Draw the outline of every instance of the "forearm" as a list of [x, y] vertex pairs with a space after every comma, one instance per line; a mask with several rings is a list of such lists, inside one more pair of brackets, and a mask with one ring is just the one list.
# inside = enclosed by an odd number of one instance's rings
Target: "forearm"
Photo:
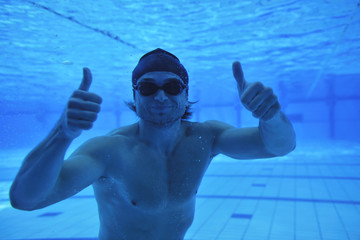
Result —
[[292, 124], [282, 112], [280, 112], [271, 119], [267, 121], [260, 120], [259, 127], [260, 135], [265, 146], [270, 152], [274, 154], [279, 156], [284, 155], [290, 152], [295, 149], [296, 143], [296, 136]]
[[27, 155], [10, 189], [10, 196], [11, 202], [14, 207], [29, 209], [47, 196], [55, 184], [57, 180], [62, 167], [66, 150], [71, 143], [72, 139], [67, 136], [64, 133], [60, 124], [57, 124], [47, 137], [35, 148]]

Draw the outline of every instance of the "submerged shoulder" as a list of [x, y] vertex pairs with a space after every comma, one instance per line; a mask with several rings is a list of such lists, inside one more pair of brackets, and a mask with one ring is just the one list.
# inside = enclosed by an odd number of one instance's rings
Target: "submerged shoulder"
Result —
[[124, 141], [120, 138], [116, 138], [112, 136], [108, 136], [107, 135], [103, 136], [100, 136], [92, 138], [86, 141], [77, 149], [75, 153], [77, 152], [80, 153], [93, 154], [97, 154], [101, 152], [105, 152], [112, 148], [115, 145], [120, 141]]
[[189, 132], [198, 133], [207, 133], [216, 135], [225, 130], [231, 128], [233, 128], [233, 126], [223, 122], [215, 120], [207, 120], [209, 121], [201, 122], [186, 122], [185, 126], [187, 127], [187, 131]]
[[216, 120], [209, 120], [202, 123], [207, 127], [213, 129], [224, 129], [233, 128], [233, 126], [224, 122]]
[[109, 152], [113, 151], [114, 149], [118, 149], [122, 146], [124, 146], [133, 140], [134, 135], [136, 132], [134, 125], [128, 125], [130, 126], [126, 126], [118, 128], [113, 130], [107, 134], [102, 136], [98, 136], [90, 139], [83, 143], [78, 149], [78, 151], [90, 153]]
[[120, 127], [115, 129], [111, 131], [107, 134], [105, 135], [108, 137], [113, 137], [120, 136], [129, 137], [133, 136], [137, 133], [138, 129], [138, 123], [136, 123], [129, 125]]

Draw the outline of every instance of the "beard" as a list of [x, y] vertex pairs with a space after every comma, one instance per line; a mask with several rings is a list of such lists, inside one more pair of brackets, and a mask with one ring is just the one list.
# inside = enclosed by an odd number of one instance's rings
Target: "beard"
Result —
[[170, 126], [174, 123], [180, 119], [181, 119], [185, 112], [185, 107], [177, 106], [170, 109], [165, 110], [165, 111], [156, 110], [150, 107], [144, 106], [138, 106], [136, 110], [137, 115], [143, 120], [155, 126], [160, 127], [165, 127]]

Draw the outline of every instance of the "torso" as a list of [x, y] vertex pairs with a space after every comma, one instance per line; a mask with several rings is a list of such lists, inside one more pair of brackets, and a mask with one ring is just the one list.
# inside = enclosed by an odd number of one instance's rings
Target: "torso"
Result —
[[108, 146], [106, 164], [106, 173], [93, 184], [94, 191], [98, 205], [100, 220], [100, 240], [116, 239], [121, 240], [143, 239], [170, 240], [182, 240], [187, 230], [193, 221], [195, 205], [195, 197], [202, 178], [211, 160], [211, 150], [214, 138], [213, 134], [201, 123], [182, 122], [182, 128], [183, 134], [170, 154], [161, 154], [143, 143], [137, 140], [134, 129], [137, 125], [134, 125], [119, 129], [106, 138]]

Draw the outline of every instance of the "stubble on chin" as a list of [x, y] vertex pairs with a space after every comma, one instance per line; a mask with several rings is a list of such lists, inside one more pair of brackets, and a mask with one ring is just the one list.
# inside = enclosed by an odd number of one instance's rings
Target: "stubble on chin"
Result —
[[177, 112], [173, 110], [172, 112], [166, 113], [161, 112], [155, 113], [145, 110], [138, 112], [137, 114], [141, 119], [155, 126], [159, 127], [163, 127], [170, 126], [177, 121], [182, 117], [184, 113], [177, 113]]
[[172, 115], [172, 116], [167, 115], [163, 113], [158, 113], [157, 115], [153, 115], [153, 116], [147, 119], [143, 119], [143, 120], [148, 121], [154, 125], [159, 127], [163, 127], [170, 126], [174, 123], [180, 119], [181, 119], [181, 117]]

